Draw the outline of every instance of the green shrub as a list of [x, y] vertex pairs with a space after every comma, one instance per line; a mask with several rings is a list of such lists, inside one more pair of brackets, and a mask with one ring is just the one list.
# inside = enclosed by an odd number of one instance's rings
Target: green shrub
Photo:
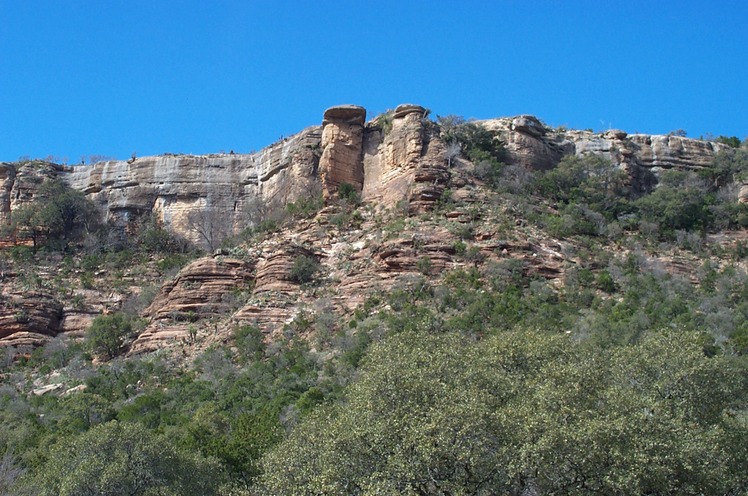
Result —
[[137, 424], [113, 421], [95, 427], [66, 442], [57, 445], [35, 478], [29, 481], [33, 487], [33, 494], [48, 496], [93, 494], [170, 495], [209, 495], [218, 494], [218, 487], [223, 479], [223, 471], [217, 461], [179, 450], [171, 441]]
[[114, 313], [107, 315], [102, 315], [94, 319], [86, 334], [86, 343], [88, 347], [92, 352], [105, 358], [110, 359], [118, 355], [122, 350], [127, 339], [133, 336], [133, 328], [132, 321], [125, 315], [121, 313]]
[[596, 287], [601, 290], [607, 293], [611, 294], [616, 291], [616, 285], [610, 273], [606, 270], [599, 273], [596, 279]]
[[359, 203], [359, 195], [355, 187], [348, 183], [341, 183], [338, 187], [337, 194], [338, 192], [338, 198], [347, 202], [350, 204], [355, 205]]
[[437, 116], [437, 122], [440, 127], [442, 139], [449, 144], [458, 143], [467, 157], [475, 164], [485, 161], [501, 162], [504, 158], [504, 145], [498, 138], [498, 134], [475, 122], [470, 122], [459, 116], [450, 115], [445, 117]]
[[388, 109], [383, 113], [378, 116], [374, 119], [375, 124], [381, 128], [384, 135], [387, 136], [391, 131], [393, 126], [394, 116], [394, 109]]
[[[321, 194], [299, 198], [297, 201], [289, 203], [286, 207], [287, 212], [292, 216], [298, 218], [308, 218], [314, 216], [324, 205], [324, 201]], [[271, 230], [267, 228], [263, 230], [266, 232]]]
[[313, 280], [320, 268], [320, 264], [315, 257], [306, 255], [300, 255], [295, 258], [289, 275], [291, 280], [295, 281], [301, 284], [309, 283]]
[[638, 208], [643, 219], [656, 223], [667, 233], [671, 234], [676, 230], [682, 230], [707, 229], [713, 221], [713, 217], [710, 207], [715, 201], [715, 195], [709, 192], [707, 186], [698, 180], [695, 174], [681, 171], [670, 170], [663, 173], [660, 184], [654, 192], [637, 200], [635, 204]]
[[430, 258], [424, 256], [418, 259], [416, 263], [416, 268], [420, 273], [424, 275], [428, 275], [431, 273], [432, 265]]
[[721, 143], [729, 146], [733, 148], [739, 148], [741, 143], [740, 139], [734, 135], [730, 137], [721, 135], [714, 140], [718, 143]]
[[73, 189], [61, 181], [56, 179], [44, 181], [36, 193], [32, 202], [23, 205], [14, 212], [13, 219], [13, 228], [19, 234], [32, 240], [34, 248], [44, 245], [53, 250], [65, 250], [70, 243], [81, 240], [86, 233], [98, 230], [100, 223], [99, 212], [96, 206], [81, 192]]

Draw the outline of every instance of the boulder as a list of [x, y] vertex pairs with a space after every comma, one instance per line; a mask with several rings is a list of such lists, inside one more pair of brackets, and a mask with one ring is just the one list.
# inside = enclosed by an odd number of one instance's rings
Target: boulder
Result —
[[511, 129], [517, 132], [526, 134], [533, 137], [538, 138], [546, 134], [545, 126], [536, 117], [529, 115], [521, 115], [512, 119], [511, 125]]

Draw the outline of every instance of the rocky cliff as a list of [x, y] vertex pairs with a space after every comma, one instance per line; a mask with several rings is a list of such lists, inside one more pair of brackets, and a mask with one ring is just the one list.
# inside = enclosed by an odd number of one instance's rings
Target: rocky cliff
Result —
[[220, 154], [204, 156], [176, 155], [137, 158], [126, 161], [110, 161], [65, 170], [62, 176], [71, 186], [85, 192], [103, 209], [107, 222], [127, 228], [145, 216], [153, 214], [167, 227], [197, 243], [204, 243], [189, 220], [190, 212], [201, 211], [221, 219], [223, 230], [234, 231], [246, 226], [247, 205], [253, 200], [284, 204], [301, 195], [303, 186], [309, 178], [316, 177], [319, 160], [318, 154], [321, 132], [320, 127], [311, 127], [291, 137], [285, 138], [256, 153], [250, 154]]
[[[385, 118], [365, 123], [366, 109], [350, 105], [330, 108], [324, 114], [323, 123], [281, 140], [258, 152], [250, 154], [166, 155], [69, 167], [33, 162], [18, 168], [12, 164], [0, 163], [0, 213], [6, 217], [14, 208], [30, 199], [36, 186], [46, 177], [59, 176], [75, 188], [84, 192], [101, 207], [107, 221], [125, 228], [152, 214], [174, 231], [197, 243], [205, 244], [189, 217], [191, 211], [219, 219], [223, 230], [234, 232], [253, 222], [247, 215], [248, 206], [257, 201], [281, 206], [309, 193], [309, 182], [320, 182], [326, 197], [334, 196], [340, 183], [348, 183], [361, 192], [362, 201], [381, 207], [392, 207], [405, 200], [415, 211], [422, 211], [439, 198], [451, 175], [445, 154], [446, 147], [437, 127], [425, 118], [426, 111], [422, 106], [400, 105]], [[507, 162], [533, 169], [552, 169], [564, 155], [593, 153], [602, 155], [628, 171], [636, 188], [645, 189], [657, 181], [652, 173], [664, 168], [698, 168], [709, 164], [716, 153], [728, 147], [717, 143], [674, 136], [631, 135], [619, 130], [597, 133], [548, 128], [533, 116], [524, 116], [486, 120], [477, 123], [495, 132], [505, 145]]]
[[494, 119], [480, 122], [487, 128], [496, 131], [500, 138], [505, 144], [508, 162], [529, 168], [545, 170], [554, 168], [563, 156], [573, 154], [580, 155], [591, 153], [600, 155], [627, 171], [636, 190], [643, 192], [657, 183], [656, 174], [659, 170], [672, 168], [695, 169], [709, 165], [718, 152], [729, 150], [728, 146], [719, 143], [670, 135], [659, 135], [629, 134], [621, 130], [610, 130], [600, 133], [585, 131], [548, 128], [533, 116], [523, 115], [511, 118]]
[[[110, 224], [132, 230], [141, 219], [154, 215], [170, 230], [204, 245], [194, 214], [209, 217], [228, 233], [239, 231], [258, 220], [247, 213], [257, 202], [277, 208], [310, 194], [314, 187], [321, 188], [328, 205], [314, 219], [301, 221], [249, 247], [197, 260], [167, 281], [143, 315], [149, 323], [130, 350], [136, 354], [174, 343], [194, 343], [196, 335], [221, 341], [236, 323], [251, 323], [272, 335], [302, 312], [347, 312], [356, 308], [370, 294], [399, 285], [415, 274], [437, 275], [444, 270], [494, 260], [517, 259], [525, 270], [552, 280], [561, 277], [568, 258], [558, 241], [541, 237], [508, 235], [495, 227], [503, 222], [482, 211], [482, 190], [465, 179], [464, 169], [475, 166], [462, 158], [450, 160], [438, 125], [428, 119], [425, 108], [408, 104], [368, 122], [363, 107], [343, 106], [327, 109], [321, 126], [313, 126], [253, 154], [167, 155], [68, 167], [42, 163], [0, 164], [0, 211], [7, 218], [16, 207], [33, 200], [34, 191], [45, 177], [60, 177], [98, 204]], [[627, 171], [636, 190], [651, 189], [659, 170], [669, 168], [697, 169], [708, 165], [725, 145], [674, 136], [630, 135], [617, 129], [601, 133], [548, 128], [532, 115], [479, 121], [504, 143], [507, 163], [541, 171], [555, 167], [565, 155], [600, 154]], [[40, 292], [24, 294], [7, 284], [0, 309], [0, 344], [37, 345], [65, 330], [79, 335], [98, 310], [104, 311], [138, 289], [138, 274], [132, 277], [120, 296], [101, 291], [90, 296], [78, 289], [79, 300], [86, 296], [85, 310], [63, 305], [59, 298]], [[444, 213], [453, 230], [436, 221], [406, 221], [400, 232], [383, 231], [381, 212], [397, 210], [412, 215], [431, 211], [447, 188], [468, 206]], [[341, 183], [357, 190], [364, 205], [358, 224], [336, 222], [335, 215], [342, 215], [335, 201]], [[302, 255], [319, 261], [324, 289], [306, 287], [288, 277], [295, 260]], [[477, 218], [480, 227], [470, 234], [477, 243], [469, 256], [460, 251], [461, 232], [471, 228]], [[4, 282], [14, 278], [3, 273]]]

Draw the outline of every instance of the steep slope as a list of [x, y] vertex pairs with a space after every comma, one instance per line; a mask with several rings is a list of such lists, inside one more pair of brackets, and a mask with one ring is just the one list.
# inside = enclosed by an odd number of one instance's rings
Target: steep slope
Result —
[[[197, 260], [168, 282], [144, 314], [149, 324], [131, 348], [134, 354], [194, 338], [195, 329], [223, 336], [238, 322], [256, 323], [267, 333], [275, 333], [322, 296], [341, 314], [357, 307], [370, 294], [384, 290], [417, 273], [432, 274], [489, 260], [522, 259], [529, 270], [548, 278], [559, 278], [568, 259], [561, 242], [543, 233], [522, 227], [523, 216], [488, 208], [486, 192], [471, 174], [476, 165], [461, 157], [450, 157], [443, 134], [421, 106], [406, 104], [367, 123], [365, 108], [354, 106], [333, 107], [325, 112], [322, 126], [311, 127], [253, 154], [221, 154], [205, 156], [167, 155], [68, 167], [36, 162], [0, 166], [0, 209], [7, 220], [16, 208], [33, 199], [35, 189], [45, 177], [59, 177], [88, 195], [102, 210], [108, 223], [132, 233], [143, 219], [155, 216], [167, 229], [205, 247], [262, 220], [253, 208], [265, 211], [278, 210], [321, 189], [328, 206], [313, 219], [297, 222], [253, 244], [240, 246], [229, 254]], [[651, 190], [662, 169], [696, 170], [710, 165], [717, 153], [730, 149], [717, 143], [672, 136], [632, 135], [616, 130], [599, 133], [548, 128], [532, 115], [483, 121], [476, 124], [494, 133], [504, 145], [506, 163], [530, 170], [552, 170], [564, 156], [593, 154], [608, 158], [614, 166], [625, 170], [635, 193]], [[95, 295], [77, 290], [78, 300], [86, 296], [85, 310], [61, 303], [61, 297], [38, 287], [37, 301], [51, 301], [44, 316], [31, 313], [27, 321], [18, 318], [19, 299], [17, 278], [9, 274], [0, 318], [4, 320], [0, 343], [39, 345], [62, 331], [81, 332], [98, 312], [116, 309], [138, 285], [135, 279], [112, 294], [103, 289]], [[309, 256], [321, 263], [323, 278], [316, 288], [303, 287], [289, 276], [296, 258]], [[340, 185], [351, 185], [363, 205], [354, 212], [337, 202]], [[222, 235], [210, 241], [202, 230], [208, 223]], [[443, 198], [446, 189], [457, 202], [453, 208]], [[472, 253], [465, 257], [465, 239], [471, 240]], [[404, 221], [397, 220], [401, 212], [412, 216]], [[144, 281], [158, 281], [159, 272]]]

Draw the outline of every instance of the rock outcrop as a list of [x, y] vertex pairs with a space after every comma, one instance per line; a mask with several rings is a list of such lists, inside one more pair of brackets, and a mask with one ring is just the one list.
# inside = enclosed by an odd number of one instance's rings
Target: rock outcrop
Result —
[[241, 293], [247, 290], [253, 279], [253, 267], [245, 261], [233, 258], [214, 257], [205, 257], [197, 260], [184, 267], [173, 280], [165, 283], [151, 305], [144, 312], [144, 316], [149, 320], [149, 324], [132, 345], [130, 352], [134, 354], [153, 350], [178, 340], [189, 340], [191, 331], [190, 327], [192, 323], [217, 318], [219, 319], [236, 311], [241, 304]]
[[364, 183], [362, 197], [364, 201], [390, 208], [404, 201], [409, 203], [412, 211], [423, 211], [439, 199], [449, 180], [449, 170], [445, 156], [446, 149], [436, 130], [424, 122], [426, 109], [417, 105], [406, 104], [399, 106], [392, 112], [388, 126], [380, 125], [376, 120], [367, 127], [364, 154]]
[[56, 177], [71, 169], [68, 167], [38, 160], [29, 160], [16, 164], [0, 163], [0, 223], [7, 224], [11, 219], [11, 212], [32, 200], [39, 186], [46, 179]]
[[362, 158], [364, 126], [367, 111], [362, 107], [351, 105], [343, 105], [327, 109], [324, 114], [321, 144], [322, 154], [320, 159], [319, 168], [320, 177], [323, 185], [323, 192], [326, 198], [334, 195], [341, 184], [348, 183], [360, 192], [363, 186], [364, 178], [364, 172]]
[[684, 169], [696, 169], [710, 165], [716, 154], [729, 149], [727, 145], [714, 142], [669, 135], [657, 135], [629, 134], [621, 130], [611, 130], [601, 133], [586, 131], [555, 129], [544, 126], [538, 119], [532, 116], [523, 115], [518, 117], [494, 119], [480, 122], [485, 127], [496, 132], [505, 146], [507, 162], [536, 170], [546, 170], [554, 168], [564, 156], [574, 154], [579, 155], [594, 153], [609, 159], [616, 165], [628, 172], [635, 190], [642, 192], [650, 189], [657, 181], [655, 173], [661, 169], [677, 168]]
[[[319, 296], [316, 288], [301, 285], [289, 276], [295, 259], [301, 255], [318, 259], [329, 307], [343, 311], [355, 310], [370, 294], [387, 290], [413, 276], [435, 277], [442, 271], [486, 261], [520, 260], [525, 271], [550, 279], [561, 279], [566, 261], [563, 250], [550, 240], [504, 239], [490, 229], [473, 233], [477, 251], [467, 257], [459, 251], [460, 237], [437, 223], [412, 225], [396, 236], [385, 232], [371, 219], [386, 209], [412, 213], [430, 211], [449, 186], [455, 200], [468, 206], [445, 214], [446, 221], [455, 224], [473, 222], [485, 197], [467, 173], [474, 165], [463, 158], [447, 159], [447, 147], [436, 124], [426, 119], [427, 110], [409, 103], [367, 124], [365, 108], [350, 105], [333, 107], [325, 112], [322, 126], [311, 127], [253, 154], [167, 155], [68, 167], [36, 161], [20, 164], [0, 164], [0, 214], [7, 223], [9, 213], [30, 200], [45, 178], [60, 177], [88, 195], [102, 210], [110, 224], [133, 230], [144, 217], [155, 215], [167, 228], [197, 243], [203, 243], [195, 222], [218, 222], [226, 233], [235, 232], [258, 220], [246, 214], [255, 202], [276, 209], [311, 193], [310, 185], [320, 187], [329, 202], [314, 220], [303, 221], [264, 240], [238, 257], [210, 256], [191, 263], [165, 284], [143, 315], [150, 322], [131, 347], [130, 353], [143, 353], [176, 342], [194, 341], [194, 328], [224, 336], [234, 324], [255, 324], [268, 335], [279, 332]], [[643, 192], [652, 187], [659, 170], [668, 168], [697, 169], [708, 165], [726, 145], [674, 136], [630, 135], [620, 129], [597, 133], [549, 128], [533, 116], [523, 115], [477, 122], [495, 133], [505, 146], [507, 163], [531, 169], [552, 169], [565, 155], [599, 154], [627, 171], [635, 187]], [[5, 289], [0, 310], [0, 345], [37, 346], [63, 331], [79, 338], [96, 314], [108, 310], [109, 296], [78, 294], [84, 308], [62, 306], [53, 296]], [[371, 208], [360, 209], [358, 224], [331, 228], [331, 217], [340, 213], [334, 197], [343, 182], [352, 185]], [[111, 307], [116, 310], [131, 287], [111, 297]], [[748, 186], [739, 191], [740, 201], [748, 202]]]
[[45, 343], [60, 332], [63, 315], [63, 305], [49, 294], [37, 291], [4, 293], [0, 302], [0, 346], [13, 346], [17, 348], [31, 348], [39, 346]]
[[[0, 215], [6, 222], [11, 211], [31, 199], [38, 185], [47, 177], [61, 177], [73, 187], [84, 192], [102, 208], [106, 220], [125, 229], [133, 229], [141, 219], [154, 214], [168, 229], [206, 247], [206, 240], [199, 233], [201, 223], [210, 223], [225, 235], [238, 232], [257, 220], [248, 213], [254, 204], [272, 205], [277, 208], [309, 194], [311, 183], [321, 183], [326, 198], [334, 195], [340, 183], [348, 183], [360, 192], [363, 201], [389, 208], [403, 201], [415, 212], [426, 210], [440, 197], [450, 179], [451, 172], [446, 159], [446, 147], [436, 126], [425, 119], [426, 109], [406, 103], [385, 116], [365, 124], [366, 109], [352, 105], [332, 107], [325, 112], [322, 126], [314, 126], [252, 154], [218, 154], [203, 156], [172, 154], [72, 167], [33, 161], [21, 165], [0, 164]], [[597, 133], [548, 128], [534, 116], [522, 115], [477, 122], [496, 133], [505, 146], [507, 163], [543, 170], [555, 167], [564, 155], [594, 153], [607, 157], [628, 172], [636, 189], [645, 191], [657, 181], [653, 173], [664, 168], [697, 168], [709, 165], [715, 154], [729, 147], [718, 143], [673, 136], [630, 135], [620, 129]]]
[[[220, 154], [201, 156], [168, 154], [163, 156], [137, 158], [133, 160], [103, 162], [87, 166], [77, 166], [61, 175], [73, 187], [82, 191], [103, 208], [107, 222], [126, 228], [131, 228], [144, 217], [153, 214], [170, 229], [199, 244], [205, 244], [194, 225], [202, 221], [220, 224], [220, 230], [230, 233], [243, 229], [251, 222], [247, 209], [255, 201], [282, 206], [302, 194], [309, 178], [316, 177], [319, 158], [317, 152], [320, 142], [321, 131], [319, 127], [311, 127], [296, 135], [283, 139], [259, 152], [250, 154]], [[190, 212], [203, 212], [202, 218], [190, 218]]]

